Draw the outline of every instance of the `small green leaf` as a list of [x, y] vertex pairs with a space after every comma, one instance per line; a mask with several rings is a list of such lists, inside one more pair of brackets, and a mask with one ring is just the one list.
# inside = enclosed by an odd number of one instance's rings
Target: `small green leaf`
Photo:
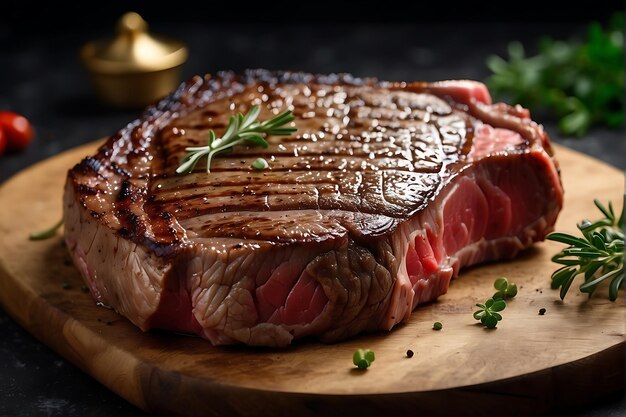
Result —
[[481, 323], [487, 327], [488, 328], [495, 328], [497, 325], [498, 320], [493, 316], [491, 315], [487, 315], [489, 316], [485, 316], [481, 319]]
[[496, 279], [494, 283], [494, 288], [500, 291], [506, 291], [508, 285], [508, 281], [505, 277], [501, 277], [497, 279]]
[[554, 272], [552, 276], [551, 287], [553, 289], [559, 288], [566, 282], [574, 275], [576, 274], [576, 269], [569, 266], [566, 266], [561, 268]]
[[574, 279], [577, 274], [576, 270], [572, 270], [570, 274], [568, 275], [566, 279], [561, 285], [560, 296], [561, 300], [564, 300], [565, 296], [567, 293]]
[[506, 307], [506, 303], [504, 300], [500, 299], [494, 301], [493, 304], [490, 309], [493, 312], [501, 311], [505, 309]]
[[360, 359], [353, 363], [360, 369], [365, 369], [369, 367], [370, 366], [370, 362], [365, 359]]
[[580, 245], [580, 244], [589, 246], [585, 239], [570, 235], [570, 234], [561, 233], [557, 232], [554, 232], [547, 235], [547, 239], [570, 245]]
[[598, 284], [605, 280], [614, 278], [624, 271], [617, 269], [616, 270], [612, 270], [592, 280], [587, 281], [580, 286], [580, 292], [589, 292], [589, 290], [593, 291]]
[[297, 129], [295, 128], [276, 128], [267, 131], [267, 134], [272, 135], [289, 135], [297, 131]]
[[494, 300], [501, 299], [507, 298], [506, 297], [506, 292], [500, 291], [498, 291], [494, 293], [492, 297]]
[[231, 115], [228, 126], [226, 130], [221, 139], [222, 141], [226, 141], [230, 140], [232, 136], [236, 133], [239, 128], [239, 121], [237, 117]]
[[251, 124], [256, 120], [260, 113], [260, 107], [257, 105], [253, 105], [248, 112], [242, 121], [241, 126], [245, 128], [246, 127], [247, 127]]
[[621, 287], [624, 281], [625, 274], [624, 273], [622, 269], [622, 273], [614, 277], [609, 286], [609, 298], [611, 301], [615, 301], [617, 299], [618, 295], [619, 288]]
[[433, 325], [433, 329], [436, 330], [440, 330], [444, 327], [443, 326], [441, 322], [435, 322]]
[[515, 297], [517, 294], [517, 288], [516, 284], [508, 282], [507, 278], [503, 277], [497, 278], [494, 283], [494, 286], [498, 291], [495, 292], [492, 298], [495, 300], [498, 299], [503, 299]]
[[508, 298], [512, 298], [516, 296], [518, 292], [517, 285], [515, 284], [511, 284], [507, 287], [506, 292], [506, 297]]
[[561, 254], [557, 255], [556, 255], [552, 258], [552, 262], [554, 262], [561, 265], [568, 266], [576, 266], [580, 265], [580, 260], [578, 259], [564, 259], [564, 256]]
[[502, 316], [501, 314], [496, 312], [492, 312], [491, 314], [496, 320], [500, 321], [502, 320]]
[[474, 319], [479, 320], [485, 315], [485, 311], [483, 310], [479, 310], [475, 312], [474, 313], [473, 315]]
[[613, 203], [609, 201], [608, 206], [609, 204], [609, 209], [606, 208], [599, 199], [594, 199], [593, 201], [595, 206], [604, 214], [607, 219], [615, 219], [615, 216], [612, 204]]
[[261, 135], [254, 133], [250, 133], [245, 135], [241, 134], [243, 135], [239, 135], [247, 142], [258, 145], [264, 148], [268, 148], [268, 143]]
[[489, 299], [485, 302], [485, 305], [486, 309], [490, 309], [494, 304], [494, 299], [491, 298]]

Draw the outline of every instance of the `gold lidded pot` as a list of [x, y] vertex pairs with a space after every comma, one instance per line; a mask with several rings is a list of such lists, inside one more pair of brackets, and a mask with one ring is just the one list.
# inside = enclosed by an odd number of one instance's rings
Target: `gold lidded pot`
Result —
[[128, 12], [122, 16], [118, 23], [117, 34], [114, 39], [103, 39], [88, 43], [81, 50], [81, 59], [90, 74], [91, 80], [98, 96], [102, 101], [112, 106], [122, 108], [136, 108], [145, 106], [167, 95], [179, 85], [182, 66], [187, 59], [188, 51], [183, 42], [149, 34], [147, 24], [140, 15], [134, 12]]

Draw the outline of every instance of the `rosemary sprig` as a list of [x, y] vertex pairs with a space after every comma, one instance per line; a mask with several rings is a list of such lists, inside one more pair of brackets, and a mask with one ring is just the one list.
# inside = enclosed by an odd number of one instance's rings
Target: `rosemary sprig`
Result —
[[188, 153], [179, 166], [176, 171], [179, 174], [192, 172], [195, 166], [202, 157], [207, 156], [207, 173], [209, 173], [212, 159], [216, 154], [223, 153], [231, 150], [234, 146], [243, 142], [259, 145], [265, 148], [269, 145], [262, 135], [289, 135], [298, 130], [294, 127], [283, 127], [288, 123], [292, 122], [295, 118], [291, 111], [286, 111], [269, 120], [261, 122], [256, 120], [260, 112], [259, 105], [253, 105], [246, 115], [240, 113], [231, 117], [226, 130], [221, 138], [217, 138], [213, 130], [209, 131], [208, 145], [199, 147], [186, 147]]
[[582, 237], [564, 233], [552, 233], [547, 236], [548, 239], [570, 245], [553, 257], [552, 261], [563, 266], [553, 273], [551, 286], [553, 289], [560, 288], [560, 298], [564, 299], [575, 277], [581, 273], [584, 277], [584, 281], [579, 288], [581, 292], [587, 293], [591, 296], [601, 282], [610, 280], [609, 289], [609, 299], [614, 302], [618, 296], [618, 292], [624, 281], [624, 236], [623, 227], [624, 209], [617, 219], [611, 202], [609, 202], [608, 209], [597, 199], [593, 202], [605, 217], [596, 221], [583, 220], [577, 227], [582, 232]]

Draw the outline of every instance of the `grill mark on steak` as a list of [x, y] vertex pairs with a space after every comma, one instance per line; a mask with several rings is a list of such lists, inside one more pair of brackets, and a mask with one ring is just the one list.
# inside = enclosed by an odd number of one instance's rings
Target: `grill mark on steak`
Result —
[[[407, 317], [417, 303], [428, 301], [445, 292], [451, 279], [465, 265], [511, 257], [551, 230], [563, 200], [548, 137], [523, 108], [492, 103], [485, 86], [472, 82], [392, 83], [341, 75], [317, 75], [256, 70], [242, 74], [220, 73], [214, 78], [196, 76], [110, 138], [93, 157], [86, 158], [69, 172], [65, 198], [66, 239], [75, 262], [99, 300], [113, 306], [144, 330], [154, 326], [197, 333], [217, 344], [240, 342], [259, 345], [282, 346], [310, 334], [332, 342], [366, 330], [388, 329]], [[174, 174], [188, 146], [204, 145], [210, 128], [221, 136], [232, 113], [247, 111], [252, 104], [261, 104], [261, 121], [288, 109], [295, 111], [297, 132], [287, 137], [268, 137], [269, 148], [238, 146], [229, 154], [215, 157], [208, 175], [204, 161], [190, 174]], [[260, 173], [249, 168], [256, 157], [265, 157], [271, 167]], [[530, 206], [518, 189], [528, 189], [534, 197]], [[471, 216], [459, 205], [472, 204]]]
[[[212, 212], [245, 209], [259, 211], [313, 208], [324, 209], [331, 208], [372, 213], [387, 208], [388, 214], [395, 217], [409, 214], [411, 209], [388, 202], [382, 192], [388, 192], [393, 196], [399, 192], [381, 186], [390, 169], [398, 177], [403, 171], [435, 174], [438, 178], [446, 164], [458, 159], [458, 143], [462, 142], [469, 123], [464, 113], [453, 114], [453, 109], [448, 104], [433, 97], [419, 95], [408, 98], [405, 92], [389, 92], [391, 99], [383, 100], [374, 92], [328, 92], [322, 88], [310, 88], [308, 94], [314, 104], [311, 118], [322, 114], [323, 125], [304, 126], [296, 137], [267, 138], [271, 146], [267, 149], [239, 147], [233, 153], [214, 159], [211, 170], [221, 176], [217, 181], [213, 176], [211, 186], [204, 189], [218, 208], [212, 208], [201, 195], [205, 174], [194, 175], [186, 187], [175, 181], [177, 188], [173, 192], [167, 182], [168, 173], [161, 174], [155, 199], [166, 209], [171, 202], [177, 207], [171, 208], [179, 218], [187, 218]], [[210, 127], [221, 133], [217, 126], [223, 126], [228, 115], [209, 110], [213, 122], [204, 124], [207, 129], [203, 132], [197, 132], [198, 124], [192, 113], [169, 127], [171, 133], [162, 133], [163, 147], [169, 153], [166, 158], [171, 171], [177, 167], [185, 147], [197, 143], [196, 136], [206, 136]], [[379, 171], [379, 177], [370, 176], [369, 184], [379, 184], [376, 188], [381, 190], [377, 202], [369, 195], [355, 203], [349, 192], [347, 197], [334, 187], [339, 181], [327, 178], [307, 178], [297, 173], [317, 172]], [[299, 97], [286, 89], [266, 94], [266, 86], [257, 84], [243, 90], [243, 96], [253, 104], [256, 100], [272, 104], [278, 98]], [[269, 178], [266, 172], [261, 179], [249, 175], [252, 158], [250, 154], [271, 160], [269, 172], [278, 174]], [[430, 116], [425, 124], [420, 120], [412, 124], [416, 111], [425, 112], [424, 108], [411, 109], [410, 104], [429, 106]], [[292, 177], [294, 187], [290, 190], [265, 189], [255, 182], [289, 185]], [[329, 117], [338, 114], [343, 117], [333, 133], [328, 126]], [[442, 125], [447, 127], [438, 152], [433, 152], [432, 141], [438, 141]], [[230, 109], [245, 112], [247, 108], [241, 106], [240, 99], [231, 100]], [[365, 98], [358, 107], [337, 107], [358, 101], [356, 94], [364, 93]], [[309, 118], [301, 103], [293, 112], [305, 121]], [[292, 201], [290, 196], [307, 195], [312, 191], [315, 197]], [[406, 106], [400, 110], [381, 107], [386, 103]], [[232, 204], [219, 198], [239, 195], [246, 196], [242, 199], [229, 198]], [[436, 181], [425, 179], [423, 190]], [[202, 163], [195, 168], [198, 173], [205, 169]], [[247, 173], [234, 182], [238, 172]], [[364, 207], [359, 207], [361, 201], [371, 201]], [[185, 201], [185, 210], [180, 209], [180, 201]], [[225, 182], [230, 189], [220, 191]], [[379, 107], [363, 108], [368, 103]], [[222, 101], [211, 104], [224, 107]], [[207, 109], [198, 112], [205, 117]], [[225, 173], [231, 173], [224, 182]], [[187, 190], [191, 185], [196, 191]], [[412, 211], [421, 209], [419, 205]], [[282, 109], [274, 108], [275, 113]], [[371, 130], [364, 129], [367, 124]]]
[[[316, 125], [292, 138], [268, 138], [271, 147], [264, 152], [256, 148], [239, 148], [235, 153], [215, 159], [211, 170], [220, 174], [228, 171], [249, 173], [250, 153], [281, 161], [271, 161], [271, 170], [291, 174], [295, 171], [321, 170], [354, 171], [385, 169], [430, 172], [436, 175], [445, 170], [445, 165], [465, 155], [471, 148], [471, 137], [463, 137], [473, 126], [464, 112], [458, 111], [459, 103], [452, 101], [433, 101], [433, 96], [417, 95], [411, 96], [400, 89], [406, 88], [421, 93], [437, 90], [427, 84], [389, 84], [391, 91], [387, 93], [367, 90], [354, 93], [322, 85], [325, 80], [332, 79], [347, 86], [377, 86], [374, 80], [358, 80], [348, 76], [308, 77], [314, 88], [304, 87], [304, 100], [295, 100], [294, 113], [301, 117], [307, 116], [304, 111], [312, 107], [315, 118], [323, 111], [323, 125]], [[231, 100], [229, 107], [245, 111], [249, 102], [264, 101], [277, 113], [279, 109], [271, 106], [278, 100], [285, 104], [290, 96], [287, 88], [276, 88], [277, 79], [288, 79], [286, 87], [304, 78], [296, 74], [274, 77], [266, 72], [247, 72], [238, 84], [234, 74], [222, 74], [221, 79], [205, 81], [193, 80], [187, 88], [180, 88], [172, 97], [172, 102], [183, 101], [192, 93], [213, 96], [210, 105], [224, 108], [223, 100]], [[211, 122], [199, 123], [193, 119], [193, 112], [176, 120], [169, 128], [157, 130], [157, 145], [151, 153], [158, 153], [149, 159], [156, 161], [168, 161], [166, 167], [155, 162], [150, 173], [152, 178], [176, 167], [186, 146], [201, 144], [199, 139], [185, 137], [184, 132], [204, 127], [197, 135], [205, 137], [209, 127], [219, 132], [226, 123], [229, 113], [203, 107], [199, 112], [204, 117], [209, 117]], [[159, 189], [150, 188], [156, 195], [146, 203], [152, 205], [159, 201], [163, 206], [150, 210], [175, 212], [186, 217], [205, 214], [211, 211], [192, 195], [176, 194], [175, 207], [167, 207], [168, 199], [159, 199]], [[150, 115], [144, 123], [129, 127], [131, 141], [141, 153], [150, 137], [144, 133], [154, 124], [156, 128], [164, 115], [148, 109]], [[279, 210], [298, 206], [289, 202], [288, 196], [276, 197], [274, 206], [267, 203], [270, 191], [248, 190], [249, 196], [261, 192], [266, 194], [252, 198], [248, 210]], [[441, 149], [433, 154], [433, 135], [439, 135], [446, 123], [438, 123], [439, 119], [455, 113], [459, 115], [447, 138], [455, 138], [458, 146], [440, 139]], [[407, 128], [406, 123], [425, 113], [430, 116], [426, 119], [400, 132], [397, 128]], [[347, 147], [328, 146], [328, 141], [346, 142], [353, 145]], [[251, 177], [247, 175], [238, 180], [230, 181], [232, 185], [245, 183]], [[319, 148], [330, 149], [321, 155], [324, 159], [312, 157]], [[299, 208], [314, 207], [321, 208], [317, 197], [310, 205]], [[381, 193], [381, 203], [373, 205], [377, 209], [387, 206]], [[176, 139], [165, 133], [168, 129], [177, 130]], [[282, 142], [290, 146], [294, 156], [282, 151], [281, 147], [288, 149]], [[332, 120], [338, 121], [335, 134], [329, 124]], [[404, 146], [397, 146], [396, 141], [404, 134]], [[416, 134], [419, 128], [425, 136], [421, 142]], [[239, 92], [244, 98], [228, 99]], [[373, 125], [371, 131], [361, 129], [367, 124]], [[323, 195], [325, 190], [316, 188], [314, 193]], [[322, 179], [304, 182], [322, 184]], [[157, 229], [171, 231], [174, 225]], [[387, 146], [383, 150], [376, 147], [382, 142]], [[157, 236], [158, 241], [168, 241], [164, 236]], [[396, 205], [389, 205], [390, 211], [397, 211]], [[407, 151], [407, 147], [413, 147], [415, 155]], [[302, 184], [302, 177], [297, 175], [298, 185]], [[336, 193], [338, 202], [342, 201], [340, 193]], [[126, 159], [132, 163], [132, 152]], [[167, 108], [161, 102], [159, 110]], [[193, 120], [185, 124], [184, 117]], [[418, 161], [418, 166], [411, 164], [413, 160]], [[331, 119], [327, 115], [343, 117]], [[419, 205], [412, 210], [418, 210], [423, 206]], [[381, 177], [373, 182], [383, 182]], [[180, 241], [172, 237], [170, 242]], [[218, 191], [214, 196], [222, 196]]]

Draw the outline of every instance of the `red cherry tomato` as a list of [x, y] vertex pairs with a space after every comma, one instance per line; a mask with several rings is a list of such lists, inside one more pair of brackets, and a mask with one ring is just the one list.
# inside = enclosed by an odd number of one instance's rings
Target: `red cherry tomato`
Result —
[[0, 128], [0, 156], [3, 155], [4, 152], [7, 146], [7, 141], [6, 136], [3, 129]]
[[3, 130], [6, 137], [8, 150], [16, 150], [18, 151], [23, 150], [31, 143], [33, 136], [33, 129], [31, 124], [28, 119], [19, 114], [12, 112], [5, 111], [0, 113], [0, 128]]

